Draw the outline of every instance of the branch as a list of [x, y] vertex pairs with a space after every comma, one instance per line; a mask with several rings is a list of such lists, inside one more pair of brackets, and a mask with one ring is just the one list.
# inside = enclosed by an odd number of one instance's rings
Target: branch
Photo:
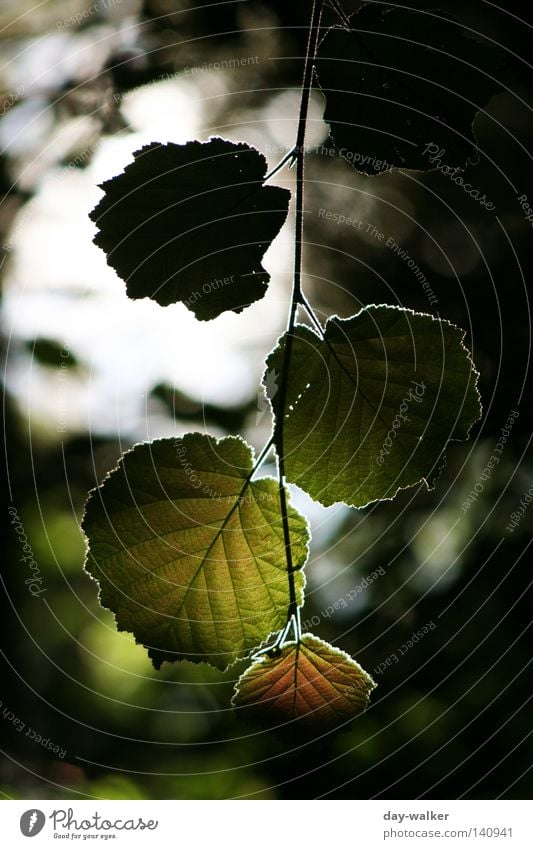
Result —
[[302, 301], [301, 279], [302, 275], [302, 252], [304, 201], [304, 166], [306, 125], [320, 25], [321, 16], [324, 0], [313, 0], [305, 62], [295, 153], [296, 159], [296, 199], [294, 273], [292, 294], [278, 401], [278, 408], [274, 431], [274, 442], [278, 458], [279, 491], [289, 585], [289, 596], [288, 621], [298, 621], [298, 609], [294, 578], [295, 569], [292, 559], [285, 481], [285, 460], [283, 435], [290, 362], [293, 344], [293, 334], [298, 306]]

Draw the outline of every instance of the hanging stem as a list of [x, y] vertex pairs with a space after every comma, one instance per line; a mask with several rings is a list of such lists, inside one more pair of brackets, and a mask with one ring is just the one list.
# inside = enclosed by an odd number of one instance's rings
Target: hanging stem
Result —
[[291, 547], [285, 479], [284, 422], [289, 376], [289, 370], [293, 344], [293, 335], [298, 305], [302, 302], [302, 251], [304, 204], [304, 167], [306, 126], [315, 58], [317, 47], [322, 9], [324, 0], [313, 0], [306, 55], [296, 143], [294, 153], [296, 160], [296, 199], [294, 273], [292, 295], [280, 382], [274, 438], [278, 461], [279, 492], [289, 586], [289, 604], [287, 618], [288, 623], [293, 622], [297, 642], [300, 636], [298, 610], [294, 574], [299, 565], [294, 566]]
[[304, 200], [304, 174], [305, 140], [306, 126], [318, 40], [321, 14], [322, 14], [323, 0], [314, 0], [309, 34], [304, 73], [296, 143], [296, 199], [294, 275], [293, 295], [289, 323], [289, 332], [293, 329], [298, 304], [301, 300], [302, 247], [303, 233]]

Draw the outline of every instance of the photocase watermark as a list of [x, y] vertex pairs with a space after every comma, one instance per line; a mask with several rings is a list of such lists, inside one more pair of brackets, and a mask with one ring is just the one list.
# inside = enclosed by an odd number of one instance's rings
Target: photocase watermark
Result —
[[64, 390], [64, 386], [70, 366], [69, 360], [72, 354], [65, 345], [60, 352], [60, 363], [56, 373], [56, 377], [58, 386], [57, 408], [58, 412], [57, 429], [57, 433], [67, 433], [67, 428], [66, 412], [69, 407], [67, 394]]
[[[361, 168], [364, 167], [367, 171], [371, 168], [379, 172], [383, 170], [392, 168], [394, 166], [385, 160], [380, 160], [375, 157], [368, 154], [364, 154], [344, 148], [338, 149], [331, 145], [320, 144], [318, 145], [304, 145], [304, 151], [307, 155], [313, 153], [316, 155], [331, 158], [338, 156], [343, 159], [351, 163], [357, 163]], [[287, 146], [270, 144], [266, 143], [263, 147], [264, 151], [272, 155], [278, 155], [282, 156], [288, 154], [290, 151], [299, 152], [297, 147], [292, 148]]]
[[434, 293], [426, 276], [405, 249], [398, 244], [393, 237], [389, 237], [373, 224], [344, 214], [323, 208], [318, 209], [318, 217], [336, 224], [348, 226], [370, 236], [383, 244], [400, 258], [409, 268], [422, 286], [428, 300], [431, 305], [437, 304], [438, 300]]
[[411, 635], [411, 636], [402, 646], [392, 653], [373, 670], [373, 675], [377, 676], [382, 674], [387, 668], [399, 662], [400, 658], [405, 655], [408, 651], [420, 642], [425, 636], [436, 628], [436, 624], [431, 620]]
[[355, 163], [367, 172], [371, 168], [378, 172], [391, 169], [394, 166], [386, 160], [378, 159], [374, 156], [367, 154], [363, 154], [359, 152], [350, 150], [346, 148], [340, 148], [338, 151], [338, 155], [343, 159], [353, 164]]
[[9, 93], [5, 96], [1, 102], [0, 107], [0, 118], [4, 116], [24, 95], [25, 91], [25, 87], [21, 83], [15, 91]]
[[223, 278], [216, 278], [209, 282], [203, 283], [201, 291], [195, 290], [187, 300], [183, 301], [184, 305], [189, 307], [195, 304], [205, 296], [226, 286], [234, 284], [235, 276], [236, 275], [232, 274], [231, 275]]
[[309, 154], [313, 153], [317, 155], [321, 155], [329, 157], [333, 157], [337, 155], [337, 151], [334, 147], [330, 147], [323, 145], [305, 145], [301, 148], [297, 146], [290, 147], [286, 145], [268, 143], [268, 142], [261, 146], [265, 153], [267, 153], [273, 156], [285, 156], [291, 152], [294, 153], [295, 159], [297, 153], [302, 149], [305, 154]]
[[472, 489], [467, 498], [461, 506], [462, 513], [466, 513], [470, 508], [478, 499], [485, 487], [485, 483], [490, 479], [495, 468], [498, 464], [514, 424], [520, 412], [512, 410], [503, 428], [501, 428], [499, 439], [478, 481]]
[[301, 625], [304, 630], [319, 625], [322, 620], [331, 616], [337, 611], [341, 609], [345, 609], [349, 607], [349, 602], [353, 601], [361, 593], [365, 590], [380, 577], [384, 575], [386, 570], [380, 566], [364, 578], [352, 589], [348, 591], [342, 596], [334, 602], [316, 614], [311, 617]]
[[13, 726], [18, 733], [23, 733], [26, 738], [41, 746], [43, 748], [48, 750], [59, 758], [64, 760], [67, 751], [48, 737], [41, 735], [37, 731], [27, 724], [11, 710], [0, 699], [0, 708], [2, 708], [2, 716], [5, 721]]
[[404, 249], [390, 236], [385, 242], [385, 246], [395, 253], [408, 267], [421, 284], [430, 304], [434, 305], [438, 303], [438, 300], [430, 286], [426, 276], [405, 249]]
[[392, 424], [383, 443], [376, 461], [377, 465], [383, 465], [385, 461], [385, 457], [389, 455], [391, 451], [394, 439], [396, 439], [397, 431], [401, 428], [402, 422], [409, 421], [407, 414], [410, 402], [421, 403], [426, 388], [424, 382], [411, 381], [415, 388], [410, 388], [408, 394], [402, 398], [398, 412], [393, 419]]
[[523, 493], [520, 502], [520, 506], [510, 516], [511, 521], [507, 524], [506, 528], [511, 534], [520, 523], [533, 499], [533, 484], [528, 490]]
[[259, 56], [248, 56], [244, 57], [235, 57], [196, 66], [187, 66], [182, 73], [186, 76], [190, 76], [208, 71], [213, 71], [232, 70], [240, 67], [259, 64], [261, 60]]
[[523, 194], [517, 198], [519, 202], [524, 215], [525, 220], [533, 227], [533, 209], [528, 201], [528, 196], [525, 194]]
[[[165, 73], [150, 81], [138, 86], [133, 90], [136, 94], [144, 89], [148, 89], [162, 82], [174, 81], [178, 80], [183, 76], [183, 72], [173, 72], [175, 73], [165, 72]], [[112, 99], [116, 105], [125, 98], [126, 98], [130, 91], [125, 91], [123, 92], [115, 92]]]
[[[212, 487], [199, 476], [198, 472], [188, 458], [188, 449], [181, 439], [178, 438], [174, 440], [174, 445], [179, 464], [185, 473], [189, 480], [191, 487], [204, 495], [209, 496], [214, 502], [226, 504], [231, 507], [236, 503], [241, 504], [258, 502], [271, 500], [271, 495], [266, 492], [252, 492], [249, 487], [239, 494], [224, 494]], [[216, 474], [216, 470], [212, 473]]]
[[78, 154], [70, 159], [63, 167], [61, 174], [65, 175], [72, 171], [78, 170], [81, 166], [85, 164], [90, 157], [94, 154], [99, 145], [99, 141], [96, 141], [85, 148]]
[[25, 583], [30, 593], [35, 597], [39, 597], [48, 590], [42, 585], [44, 580], [39, 567], [34, 557], [33, 551], [28, 541], [28, 538], [21, 520], [15, 507], [9, 507], [8, 512], [11, 518], [11, 524], [18, 539], [24, 553], [20, 559], [25, 564], [26, 568], [30, 571], [31, 575], [25, 579]]
[[201, 478], [199, 477], [192, 464], [187, 458], [188, 452], [187, 448], [180, 439], [175, 439], [174, 444], [179, 464], [189, 479], [190, 484], [193, 489], [201, 490], [203, 494], [208, 495], [213, 498], [220, 498], [221, 494], [219, 490], [214, 490], [208, 485], [203, 483]]
[[325, 220], [330, 221], [336, 224], [349, 226], [360, 231], [369, 233], [373, 225], [353, 217], [344, 215], [344, 214], [323, 208], [318, 209], [318, 217]]
[[470, 183], [465, 182], [459, 167], [454, 168], [442, 164], [442, 159], [446, 154], [446, 150], [435, 143], [427, 143], [422, 155], [427, 156], [430, 162], [438, 171], [446, 176], [463, 190], [468, 195], [489, 211], [497, 209], [494, 203], [488, 200], [486, 194], [481, 194], [481, 192]]
[[[182, 70], [174, 72], [166, 72], [157, 77], [157, 78], [135, 88], [135, 93], [137, 93], [142, 89], [149, 88], [159, 83], [180, 80], [191, 77], [197, 74], [212, 71], [216, 71], [231, 70], [242, 66], [259, 64], [261, 60], [259, 56], [249, 56], [247, 57], [235, 57], [197, 66], [187, 66]], [[129, 92], [115, 92], [113, 95], [113, 100], [116, 105], [120, 102], [127, 96]]]
[[99, 12], [105, 11], [121, 4], [123, 0], [96, 0], [98, 1], [71, 16], [56, 22], [56, 26], [57, 30], [62, 32], [73, 26], [79, 25], [90, 18], [94, 15]]

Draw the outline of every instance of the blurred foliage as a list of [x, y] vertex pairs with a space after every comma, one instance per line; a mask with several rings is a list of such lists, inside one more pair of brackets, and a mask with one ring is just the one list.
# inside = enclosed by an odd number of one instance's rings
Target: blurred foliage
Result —
[[[87, 490], [96, 485], [128, 445], [117, 434], [49, 433], [38, 428], [38, 411], [28, 410], [7, 390], [4, 425], [8, 487], [3, 491], [0, 530], [3, 549], [2, 704], [26, 725], [22, 731], [2, 716], [1, 791], [14, 798], [314, 798], [322, 795], [341, 798], [528, 798], [531, 793], [531, 568], [532, 508], [511, 535], [505, 528], [532, 480], [530, 378], [531, 327], [528, 297], [533, 264], [531, 231], [516, 198], [533, 195], [530, 159], [533, 140], [531, 74], [526, 68], [513, 90], [493, 100], [475, 125], [482, 156], [468, 176], [497, 206], [490, 214], [443, 174], [394, 173], [377, 178], [361, 177], [321, 148], [310, 152], [307, 165], [305, 287], [321, 311], [348, 316], [367, 303], [392, 302], [438, 314], [465, 327], [480, 377], [485, 412], [474, 443], [452, 444], [444, 474], [433, 493], [421, 488], [362, 511], [341, 511], [317, 530], [308, 573], [309, 594], [302, 618], [318, 620], [313, 630], [353, 655], [379, 682], [369, 711], [353, 724], [309, 742], [275, 729], [249, 728], [227, 708], [239, 666], [223, 674], [186, 663], [154, 672], [144, 654], [98, 605], [95, 585], [81, 569], [85, 542], [78, 527]], [[91, 118], [78, 168], [91, 161], [94, 139], [127, 131], [120, 95], [144, 83], [233, 56], [261, 56], [261, 61], [226, 77], [227, 96], [212, 99], [212, 128], [253, 120], [256, 110], [300, 83], [308, 5], [262, 0], [200, 4], [170, 0], [126, 1], [63, 31], [57, 25], [86, 5], [75, 0], [3, 3], [0, 18], [7, 61], [0, 84], [5, 106], [0, 128], [25, 110], [48, 116], [29, 153], [9, 149], [0, 158], [2, 271], [10, 266], [13, 222], [47, 170], [78, 156], [80, 145], [53, 148], [37, 167], [28, 166], [65, 119]], [[533, 13], [515, 1], [503, 9], [475, 0], [439, 3], [469, 26], [526, 59]], [[171, 419], [212, 423], [223, 432], [254, 425], [254, 399], [233, 410], [200, 405], [179, 387], [153, 386], [153, 397], [171, 409]], [[31, 87], [15, 57], [46, 48], [42, 62], [51, 67], [58, 52], [72, 57]], [[31, 573], [7, 510], [15, 507], [42, 578], [43, 595], [33, 598], [24, 582]], [[396, 252], [377, 243], [368, 224], [397, 241], [427, 277], [438, 302], [432, 306], [416, 277]], [[467, 511], [461, 508], [480, 480], [512, 410], [519, 410], [499, 463]], [[318, 212], [325, 207], [362, 220], [361, 230], [323, 220]], [[61, 759], [25, 735], [29, 727], [65, 751]], [[6, 337], [10, 369], [31, 354]], [[44, 363], [42, 339], [36, 341], [37, 360]], [[361, 4], [345, 2], [348, 13]]]
[[71, 352], [67, 351], [54, 340], [43, 338], [37, 338], [35, 339], [26, 341], [25, 346], [27, 350], [39, 365], [52, 368], [76, 368], [79, 364], [77, 359]]

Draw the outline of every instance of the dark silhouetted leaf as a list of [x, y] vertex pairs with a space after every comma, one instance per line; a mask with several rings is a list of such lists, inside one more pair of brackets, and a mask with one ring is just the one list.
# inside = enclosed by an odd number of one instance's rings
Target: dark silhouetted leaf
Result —
[[363, 712], [367, 705], [370, 693], [377, 686], [370, 676], [348, 655], [310, 634], [304, 634], [299, 644], [292, 642], [285, 645], [277, 656], [264, 656], [252, 664], [243, 674], [237, 684], [233, 702], [236, 708], [248, 708], [242, 714], [251, 718], [269, 722], [285, 722], [296, 719], [305, 724], [324, 729], [341, 724]]
[[134, 162], [126, 166], [124, 172], [102, 185], [105, 195], [90, 215], [100, 230], [93, 241], [106, 252], [109, 263], [126, 283], [129, 298], [153, 298], [163, 306], [181, 301], [201, 320], [213, 319], [226, 310], [238, 312], [264, 296], [269, 278], [261, 264], [262, 257], [286, 219], [290, 193], [279, 187], [262, 185], [266, 172], [266, 160], [256, 149], [244, 144], [214, 138], [207, 142], [192, 141], [182, 145], [153, 143], [134, 153]]
[[[145, 644], [157, 668], [163, 660], [186, 659], [209, 662], [221, 669], [246, 654], [270, 634], [286, 624], [289, 601], [287, 570], [277, 484], [273, 479], [259, 479], [245, 485], [254, 465], [251, 448], [237, 436], [219, 440], [200, 434], [187, 434], [181, 438], [160, 440], [135, 446], [121, 458], [118, 466], [89, 497], [83, 522], [89, 545], [85, 568], [99, 581], [102, 605], [114, 611], [119, 629], [133, 632], [138, 642]], [[293, 557], [297, 569], [303, 566], [307, 556], [308, 533], [306, 521], [291, 507], [289, 517]], [[295, 575], [298, 598], [301, 604], [304, 582], [302, 572]]]
[[375, 174], [396, 167], [426, 170], [435, 167], [436, 157], [443, 166], [457, 168], [476, 158], [476, 142], [472, 127], [476, 113], [502, 88], [501, 77], [510, 73], [501, 51], [471, 36], [453, 19], [439, 11], [423, 11], [389, 7], [373, 3], [362, 7], [350, 20], [353, 29], [334, 28], [328, 31], [319, 48], [317, 71], [320, 85], [326, 98], [325, 120], [329, 123], [333, 139], [340, 154], [358, 170], [368, 174]]
[[[430, 487], [444, 463], [444, 451], [448, 441], [466, 439], [471, 425], [480, 417], [480, 401], [476, 386], [477, 374], [463, 341], [465, 333], [454, 325], [428, 315], [386, 306], [370, 306], [348, 319], [331, 318], [326, 324], [323, 341], [307, 327], [296, 326], [290, 367], [284, 426], [284, 448], [287, 479], [303, 488], [314, 498], [326, 505], [342, 501], [357, 508], [376, 500], [394, 497], [398, 490], [425, 480]], [[283, 336], [280, 344], [267, 359], [267, 369], [280, 370], [285, 341]]]

